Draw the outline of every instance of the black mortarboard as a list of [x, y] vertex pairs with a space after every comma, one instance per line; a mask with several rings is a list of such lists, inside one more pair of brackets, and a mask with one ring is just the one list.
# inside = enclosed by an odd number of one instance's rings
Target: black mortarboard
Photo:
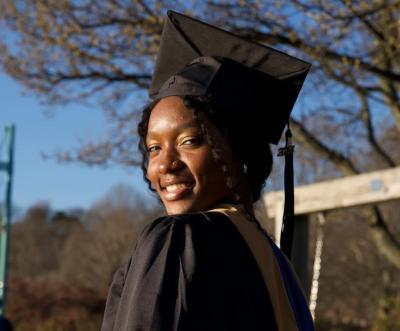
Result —
[[216, 114], [222, 118], [229, 118], [230, 123], [238, 123], [241, 130], [261, 131], [268, 142], [276, 144], [281, 136], [304, 80], [310, 68], [310, 64], [271, 48], [245, 39], [223, 30], [192, 18], [169, 10], [163, 30], [160, 47], [154, 71], [152, 83], [149, 93], [152, 99], [159, 99], [163, 97], [174, 95], [184, 96], [188, 95], [209, 97], [224, 107], [217, 108], [224, 113]]

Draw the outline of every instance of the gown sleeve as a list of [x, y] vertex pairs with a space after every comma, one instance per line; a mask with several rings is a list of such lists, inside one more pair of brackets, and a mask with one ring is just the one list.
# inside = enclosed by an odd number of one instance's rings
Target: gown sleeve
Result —
[[131, 262], [131, 257], [126, 266], [119, 268], [115, 273], [111, 284], [109, 290], [105, 309], [105, 313], [104, 313], [102, 326], [101, 330], [113, 330], [113, 326], [115, 319], [123, 288], [125, 281], [125, 277], [128, 270]]
[[116, 274], [116, 280], [111, 287], [102, 328], [102, 331], [183, 331], [207, 331], [277, 330], [273, 309], [262, 276], [248, 247], [229, 219], [221, 213], [200, 213], [160, 218], [155, 221], [144, 230], [138, 242], [125, 276]]

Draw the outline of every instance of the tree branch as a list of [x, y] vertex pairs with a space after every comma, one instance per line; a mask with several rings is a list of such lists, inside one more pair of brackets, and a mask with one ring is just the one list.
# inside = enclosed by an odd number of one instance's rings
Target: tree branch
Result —
[[[133, 74], [121, 73], [117, 75], [109, 73], [92, 71], [94, 72], [86, 73], [68, 74], [60, 72], [52, 73], [47, 73], [47, 77], [51, 80], [53, 84], [58, 84], [64, 81], [85, 80], [89, 79], [94, 80], [103, 80], [111, 83], [116, 82], [132, 82], [139, 86], [143, 88], [147, 88], [148, 86], [147, 82], [149, 82], [152, 76], [148, 74]], [[39, 75], [35, 74], [27, 75], [28, 78], [35, 78]], [[141, 81], [145, 81], [146, 83], [141, 82]]]
[[235, 28], [234, 32], [248, 38], [267, 44], [283, 44], [300, 49], [313, 58], [317, 60], [323, 58], [333, 60], [340, 62], [346, 59], [350, 64], [355, 65], [362, 69], [377, 75], [381, 77], [390, 79], [397, 82], [400, 82], [400, 75], [395, 72], [383, 69], [366, 62], [359, 57], [355, 57], [349, 54], [336, 52], [319, 44], [318, 47], [298, 38], [294, 40], [282, 34], [275, 34], [258, 31], [254, 31], [253, 29], [245, 28]]
[[367, 212], [367, 216], [370, 222], [370, 226], [369, 231], [375, 243], [377, 248], [382, 255], [398, 269], [400, 270], [400, 244], [393, 235], [390, 230], [387, 226], [385, 222], [382, 214], [377, 206], [368, 207], [364, 210]]
[[348, 175], [358, 174], [359, 172], [353, 162], [342, 154], [332, 149], [325, 145], [318, 139], [299, 122], [295, 119], [291, 118], [290, 122], [292, 130], [296, 139], [313, 150], [326, 159], [334, 163], [343, 174]]
[[[398, 92], [394, 82], [388, 79], [383, 79], [383, 77], [380, 81], [382, 88], [385, 92], [386, 96], [385, 99], [392, 114], [395, 120], [397, 130], [400, 132], [400, 101]], [[391, 62], [388, 58], [385, 65], [390, 68], [392, 66]]]
[[384, 163], [390, 167], [394, 167], [397, 165], [394, 161], [383, 149], [377, 141], [374, 128], [373, 128], [368, 100], [365, 94], [360, 90], [355, 89], [361, 103], [361, 110], [360, 108], [361, 117], [364, 123], [367, 130], [368, 140], [373, 148], [373, 150], [380, 158]]
[[368, 20], [367, 17], [372, 14], [376, 14], [377, 10], [371, 11], [373, 12], [369, 11], [368, 10], [369, 14], [364, 13], [360, 13], [356, 10], [354, 8], [352, 2], [349, 2], [341, 0], [342, 4], [351, 12], [351, 17], [359, 19], [375, 37], [382, 41], [385, 41], [385, 36], [379, 31], [377, 29], [373, 24], [373, 23]]

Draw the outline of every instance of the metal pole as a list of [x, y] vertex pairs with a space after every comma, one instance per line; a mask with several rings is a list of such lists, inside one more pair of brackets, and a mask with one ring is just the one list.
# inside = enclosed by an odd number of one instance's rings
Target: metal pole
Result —
[[14, 148], [15, 132], [15, 126], [12, 125], [5, 128], [8, 145], [8, 160], [2, 164], [2, 168], [5, 172], [5, 185], [6, 183], [5, 202], [3, 208], [3, 214], [1, 218], [0, 249], [0, 315], [4, 315], [6, 299], [7, 270], [9, 238], [9, 232], [11, 220], [12, 204], [11, 200], [13, 167]]

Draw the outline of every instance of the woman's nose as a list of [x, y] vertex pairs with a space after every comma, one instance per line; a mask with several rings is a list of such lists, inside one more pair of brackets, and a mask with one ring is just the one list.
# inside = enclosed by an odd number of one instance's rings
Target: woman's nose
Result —
[[165, 150], [161, 157], [159, 164], [159, 172], [163, 174], [171, 172], [174, 172], [182, 168], [183, 164], [183, 163], [180, 159], [178, 154], [176, 152], [172, 151], [167, 151]]

